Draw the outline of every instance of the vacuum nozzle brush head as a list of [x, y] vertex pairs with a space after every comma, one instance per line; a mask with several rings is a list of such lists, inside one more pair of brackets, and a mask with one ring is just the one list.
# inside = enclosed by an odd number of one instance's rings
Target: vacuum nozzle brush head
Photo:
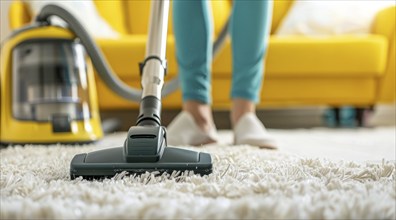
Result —
[[166, 131], [164, 127], [160, 126], [134, 126], [129, 130], [127, 138], [123, 147], [111, 148], [77, 155], [71, 160], [70, 171], [71, 179], [82, 177], [86, 179], [110, 178], [121, 172], [125, 171], [129, 174], [142, 174], [146, 172], [171, 173], [174, 171], [192, 171], [196, 174], [205, 175], [212, 173], [212, 160], [210, 154], [206, 153], [193, 151], [184, 149], [166, 146]]
[[209, 175], [212, 171], [212, 162], [210, 154], [206, 153], [192, 151], [173, 147], [166, 147], [160, 160], [156, 162], [127, 162], [124, 156], [123, 147], [118, 147], [114, 148], [106, 149], [89, 153], [79, 154], [75, 156], [71, 162], [70, 169], [71, 180], [81, 176], [85, 179], [91, 179], [110, 178], [121, 172], [125, 171], [129, 174], [142, 174], [146, 172], [153, 172], [158, 171], [160, 174], [165, 172], [170, 174], [174, 171], [192, 171], [196, 174], [201, 175]]

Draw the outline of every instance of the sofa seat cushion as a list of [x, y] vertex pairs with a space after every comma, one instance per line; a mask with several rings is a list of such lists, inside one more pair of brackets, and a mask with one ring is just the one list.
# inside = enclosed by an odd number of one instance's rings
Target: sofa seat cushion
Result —
[[[268, 55], [266, 62], [266, 77], [330, 77], [372, 77], [381, 75], [385, 71], [386, 64], [388, 45], [386, 37], [377, 35], [367, 35], [363, 36], [346, 36], [319, 38], [305, 37], [279, 37], [271, 36], [269, 43]], [[213, 71], [218, 75], [227, 75], [232, 71], [231, 62], [231, 48], [227, 45], [216, 60], [213, 67]]]
[[[386, 65], [388, 43], [385, 37], [377, 35], [371, 35], [367, 36], [349, 36], [318, 38], [296, 37], [270, 37], [268, 53], [266, 64], [266, 77], [345, 77], [376, 77], [384, 73]], [[143, 61], [145, 54], [145, 47], [147, 35], [125, 35], [118, 39], [98, 39], [97, 41], [113, 69], [121, 78], [128, 79], [136, 79], [140, 77], [138, 65], [135, 61]], [[232, 64], [230, 40], [227, 40], [226, 44], [213, 64], [213, 77], [229, 77], [232, 71]], [[175, 56], [174, 37], [168, 35], [167, 49], [168, 71], [168, 77], [172, 77], [176, 75], [177, 71], [177, 64]]]

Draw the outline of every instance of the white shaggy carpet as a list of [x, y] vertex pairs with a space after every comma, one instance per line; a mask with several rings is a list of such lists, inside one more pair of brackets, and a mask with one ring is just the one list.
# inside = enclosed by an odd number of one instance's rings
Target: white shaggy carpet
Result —
[[[69, 164], [73, 155], [109, 146], [121, 145], [125, 134], [113, 134], [94, 145], [80, 146], [44, 146], [8, 147], [0, 151], [1, 160], [0, 167], [1, 219], [17, 218], [22, 219], [45, 218], [50, 219], [113, 219], [117, 218], [140, 219], [351, 219], [396, 219], [396, 182], [394, 152], [395, 143], [394, 128], [381, 129], [345, 130], [346, 131], [324, 129], [304, 130], [270, 130], [280, 141], [281, 149], [276, 151], [264, 150], [249, 146], [230, 146], [225, 142], [200, 148], [188, 148], [212, 153], [214, 161], [214, 173], [204, 177], [194, 176], [187, 173], [182, 174], [164, 175], [156, 177], [152, 174], [146, 174], [140, 177], [119, 175], [114, 178], [101, 181], [89, 181], [78, 179], [71, 181], [69, 177]], [[372, 157], [368, 160], [355, 157], [363, 154], [354, 154], [361, 145], [361, 151], [372, 152]], [[336, 146], [351, 147], [350, 157], [357, 160], [343, 160], [343, 154], [349, 154]], [[230, 140], [230, 132], [222, 132], [223, 140]], [[292, 146], [310, 151], [305, 155]], [[332, 142], [336, 150], [331, 151], [329, 147]], [[386, 150], [387, 156], [381, 157]]]

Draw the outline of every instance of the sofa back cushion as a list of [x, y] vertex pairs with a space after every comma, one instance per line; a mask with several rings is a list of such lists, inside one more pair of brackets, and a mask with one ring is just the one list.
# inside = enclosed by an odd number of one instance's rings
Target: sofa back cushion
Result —
[[127, 34], [128, 32], [127, 28], [126, 27], [126, 22], [125, 9], [126, 1], [122, 0], [115, 0], [107, 1], [99, 0], [95, 0], [94, 3], [96, 7], [99, 14], [110, 24], [113, 29], [122, 34]]
[[[94, 0], [95, 5], [99, 14], [110, 24], [112, 28], [122, 34], [146, 34], [148, 25], [150, 6], [150, 1], [136, 1], [114, 0], [110, 1]], [[232, 9], [232, 0], [223, 0], [221, 1], [211, 1], [215, 26], [215, 34], [219, 33], [222, 27], [226, 21]], [[31, 18], [31, 14], [26, 8], [22, 1], [18, 0], [14, 0], [10, 8], [10, 20], [10, 27], [13, 29], [20, 27], [20, 26], [29, 22]], [[288, 11], [294, 0], [284, 0], [280, 1], [274, 0], [274, 9], [273, 13], [271, 33], [274, 33], [277, 28], [278, 28], [279, 24]], [[170, 12], [168, 33], [173, 33], [172, 22], [172, 7], [170, 7]], [[20, 18], [17, 23], [16, 18]]]
[[292, 4], [293, 4], [293, 0], [281, 0], [279, 1], [275, 0], [274, 3], [273, 15], [272, 20], [271, 34], [275, 33], [275, 32], [279, 26], [279, 25], [289, 10]]
[[[129, 33], [136, 34], [143, 34], [147, 33], [147, 26], [149, 18], [148, 14], [150, 10], [150, 1], [125, 1], [126, 5], [127, 17], [127, 21], [126, 23]], [[213, 11], [214, 29], [215, 34], [218, 34], [226, 21], [231, 12], [232, 8], [232, 0], [223, 0], [221, 1], [211, 1], [212, 11]], [[274, 1], [274, 10], [272, 16], [272, 22], [271, 33], [275, 32], [283, 18], [287, 13], [293, 3], [293, 0], [287, 1]], [[169, 20], [168, 33], [173, 33], [172, 20], [172, 7], [170, 7], [170, 12]]]
[[[125, 1], [127, 13], [126, 14], [126, 23], [128, 30], [129, 34], [146, 34], [147, 32], [149, 18], [150, 6], [150, 1]], [[211, 1], [212, 11], [213, 9], [214, 30], [216, 34], [219, 33], [223, 25], [226, 21], [231, 11], [231, 2], [228, 0], [224, 1]], [[169, 18], [168, 23], [168, 33], [171, 34], [173, 33], [172, 17], [172, 6], [170, 6]]]

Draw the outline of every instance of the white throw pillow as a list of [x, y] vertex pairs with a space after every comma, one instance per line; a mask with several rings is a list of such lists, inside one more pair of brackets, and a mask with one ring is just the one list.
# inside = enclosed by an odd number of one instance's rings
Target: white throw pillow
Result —
[[376, 15], [380, 10], [396, 4], [391, 0], [386, 0], [364, 1], [360, 0], [346, 1], [318, 0], [296, 0], [292, 5], [288, 13], [283, 20], [275, 33], [277, 35], [308, 35], [321, 36], [332, 35], [355, 34], [366, 34], [370, 33], [372, 24]]
[[[45, 5], [50, 4], [54, 4], [63, 8], [69, 11], [73, 15], [77, 18], [77, 19], [87, 31], [90, 35], [96, 38], [117, 38], [119, 35], [98, 13], [94, 4], [91, 0], [62, 1], [44, 0], [24, 0], [28, 4], [34, 16], [36, 16]], [[65, 22], [57, 17], [51, 18], [51, 20], [54, 24], [62, 26], [67, 26]]]

